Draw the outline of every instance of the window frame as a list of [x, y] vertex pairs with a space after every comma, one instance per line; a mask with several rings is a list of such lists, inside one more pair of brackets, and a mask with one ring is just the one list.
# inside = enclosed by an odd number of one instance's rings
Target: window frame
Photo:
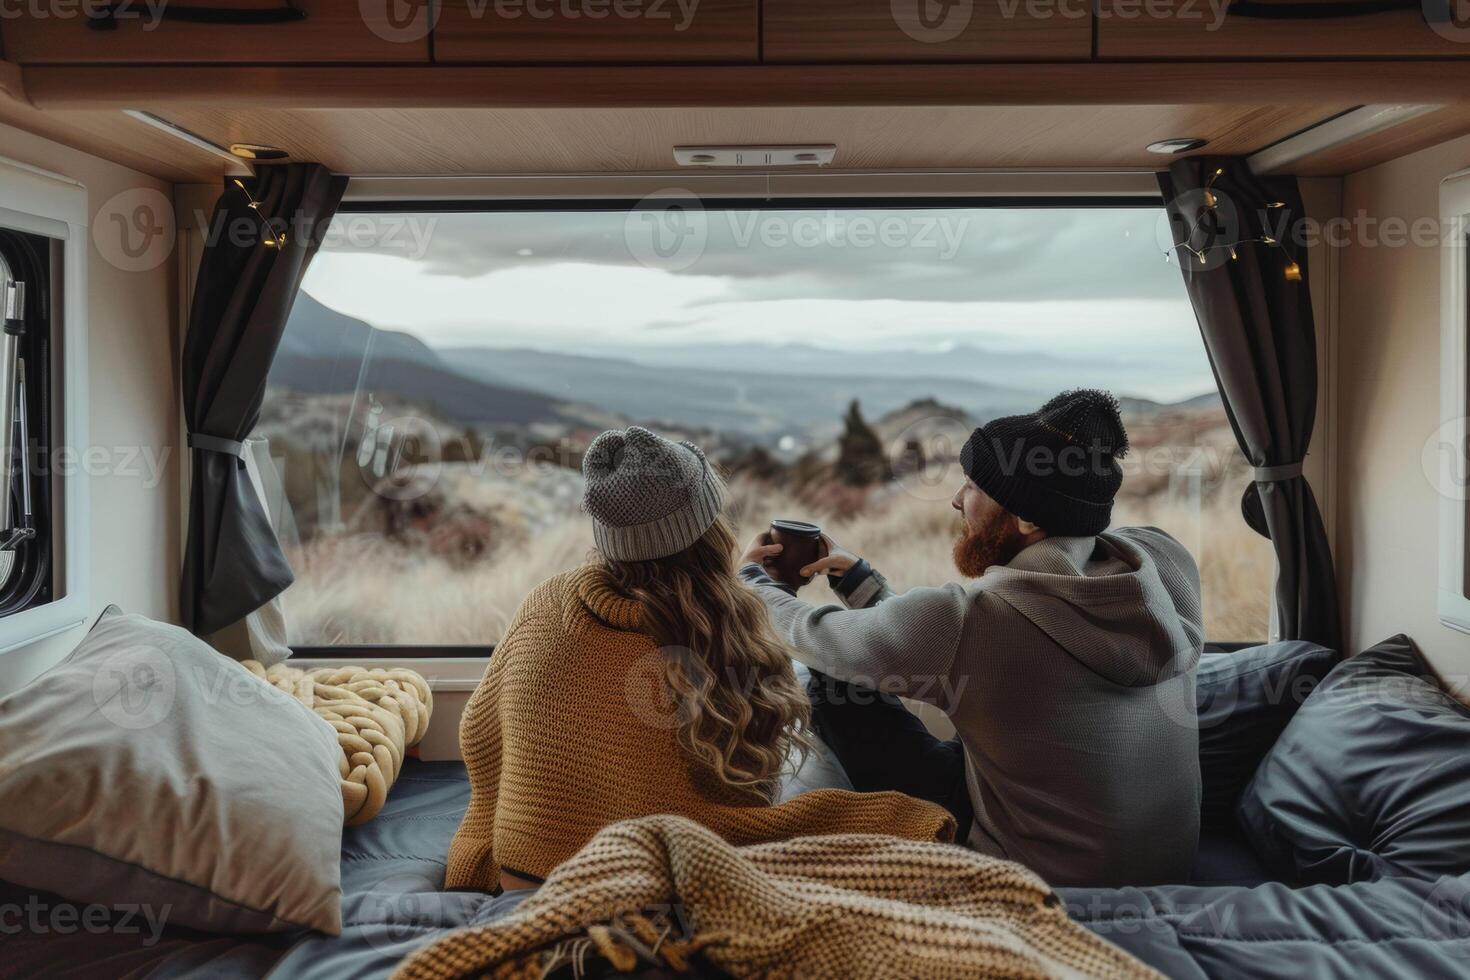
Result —
[[[88, 318], [88, 192], [85, 185], [75, 179], [0, 156], [0, 225], [53, 240], [51, 279], [53, 370], [52, 380], [55, 444], [62, 447], [87, 447], [89, 443]], [[55, 599], [0, 619], [0, 656], [87, 623], [89, 612], [90, 556], [89, 478], [79, 470], [53, 482], [52, 551]]]
[[[1464, 448], [1470, 435], [1466, 420], [1470, 412], [1470, 169], [1445, 176], [1440, 185], [1441, 250], [1440, 339], [1440, 427], [1437, 440], [1440, 500], [1437, 611], [1440, 625], [1461, 634], [1470, 633], [1470, 550], [1467, 546], [1467, 530], [1470, 526], [1470, 495], [1443, 449], [1460, 446], [1459, 466], [1465, 466]], [[1459, 494], [1447, 492], [1458, 484]]]
[[[633, 212], [652, 193], [676, 190], [697, 194], [703, 209], [768, 211], [865, 209], [880, 210], [963, 209], [1164, 208], [1166, 203], [1152, 172], [1077, 172], [1059, 173], [1020, 172], [838, 173], [781, 176], [779, 189], [774, 177], [720, 174], [621, 175], [526, 178], [475, 176], [465, 178], [353, 177], [337, 214], [400, 214]], [[365, 662], [373, 665], [487, 662], [495, 645], [376, 644], [293, 645], [293, 659], [311, 663]], [[898, 188], [878, 193], [852, 188], [826, 193], [815, 192], [834, 177], [850, 177], [869, 184], [896, 177]], [[1270, 636], [1263, 640], [1205, 640], [1206, 651], [1230, 652], [1273, 641]], [[948, 193], [940, 188], [947, 180], [961, 185]], [[615, 193], [624, 184], [639, 194]], [[701, 184], [719, 193], [701, 193]], [[586, 196], [567, 193], [569, 189], [582, 190]], [[554, 196], [536, 196], [543, 188]]]
[[[1092, 195], [1071, 197], [1023, 196], [817, 196], [758, 198], [738, 196], [714, 197], [702, 196], [698, 199], [705, 210], [793, 211], [798, 210], [848, 209], [897, 210], [949, 209], [953, 210], [1016, 209], [1056, 210], [1063, 208], [1086, 209], [1165, 207], [1161, 194], [1149, 196]], [[519, 199], [489, 200], [467, 199], [375, 201], [343, 201], [337, 214], [556, 213], [632, 213], [647, 198], [597, 197], [584, 199]]]

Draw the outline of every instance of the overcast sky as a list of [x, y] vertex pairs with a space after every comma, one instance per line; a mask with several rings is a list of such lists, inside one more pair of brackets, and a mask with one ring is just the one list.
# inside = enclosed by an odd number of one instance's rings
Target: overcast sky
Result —
[[939, 350], [962, 345], [1159, 365], [1126, 381], [1132, 393], [1168, 400], [1209, 391], [1214, 385], [1177, 265], [1164, 260], [1169, 235], [1158, 208], [705, 212], [675, 193], [640, 212], [339, 216], [332, 235], [309, 269], [304, 288], [326, 305], [379, 326], [411, 333], [433, 346], [528, 346], [560, 351], [637, 354], [637, 348], [707, 342], [769, 344], [798, 342], [832, 348]]

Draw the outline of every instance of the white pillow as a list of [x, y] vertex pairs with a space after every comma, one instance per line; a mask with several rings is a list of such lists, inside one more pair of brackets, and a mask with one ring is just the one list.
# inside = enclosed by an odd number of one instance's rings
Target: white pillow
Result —
[[335, 732], [304, 705], [262, 682], [185, 630], [109, 607], [71, 656], [23, 689], [0, 700], [0, 880], [53, 892], [72, 901], [110, 905], [145, 903], [166, 913], [167, 923], [216, 932], [273, 932], [309, 927], [334, 935], [341, 932], [340, 852], [343, 816]]

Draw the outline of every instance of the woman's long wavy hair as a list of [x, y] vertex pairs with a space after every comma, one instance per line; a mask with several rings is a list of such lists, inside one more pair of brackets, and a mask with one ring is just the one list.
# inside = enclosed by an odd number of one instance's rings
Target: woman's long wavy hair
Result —
[[665, 681], [675, 704], [678, 742], [698, 768], [707, 768], [723, 784], [767, 802], [775, 801], [782, 769], [794, 753], [798, 765], [813, 745], [808, 734], [811, 704], [795, 677], [788, 646], [777, 636], [764, 603], [737, 576], [734, 564], [737, 541], [731, 524], [722, 514], [693, 546], [666, 558], [636, 562], [602, 560], [607, 583], [613, 590], [642, 604], [646, 628], [661, 648]]

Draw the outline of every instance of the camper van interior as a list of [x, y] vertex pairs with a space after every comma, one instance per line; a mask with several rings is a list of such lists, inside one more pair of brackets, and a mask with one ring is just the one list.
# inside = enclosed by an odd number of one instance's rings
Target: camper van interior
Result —
[[1470, 974], [1470, 11], [1464, 0], [0, 0], [0, 978], [468, 978], [1463, 977]]

